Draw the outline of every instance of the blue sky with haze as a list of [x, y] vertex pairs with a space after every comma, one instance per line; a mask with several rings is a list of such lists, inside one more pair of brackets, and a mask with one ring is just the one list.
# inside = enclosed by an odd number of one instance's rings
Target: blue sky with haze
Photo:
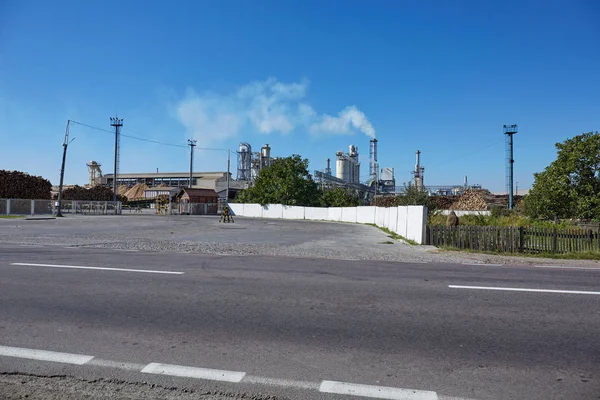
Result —
[[[184, 145], [189, 137], [197, 138], [199, 147], [236, 149], [240, 141], [247, 141], [256, 149], [268, 142], [275, 156], [299, 154], [310, 159], [311, 170], [324, 168], [325, 159], [355, 143], [361, 154], [363, 179], [368, 177], [368, 135], [375, 134], [379, 140], [379, 165], [394, 167], [398, 185], [411, 179], [415, 150], [422, 150], [426, 185], [461, 184], [464, 175], [495, 192], [505, 190], [503, 123], [517, 123], [520, 129], [515, 138], [515, 175], [521, 189], [531, 186], [534, 172], [540, 171], [555, 158], [554, 143], [583, 132], [600, 130], [600, 3], [592, 0], [554, 1], [169, 1], [45, 1], [3, 0], [0, 9], [0, 169], [18, 169], [58, 182], [65, 123], [67, 118], [110, 130], [109, 117], [117, 113], [124, 118], [123, 134]], [[122, 138], [120, 172], [187, 171], [188, 149]], [[76, 138], [69, 148], [66, 182], [84, 184], [87, 179], [86, 161], [98, 160], [106, 173], [112, 172], [113, 140], [110, 134], [73, 124], [71, 134]], [[196, 170], [225, 170], [225, 151], [197, 151]]]

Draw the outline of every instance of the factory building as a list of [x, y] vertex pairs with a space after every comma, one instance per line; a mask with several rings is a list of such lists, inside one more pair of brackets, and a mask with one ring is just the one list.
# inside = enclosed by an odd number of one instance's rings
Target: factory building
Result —
[[[149, 173], [119, 173], [117, 177], [117, 186], [123, 186], [132, 187], [138, 184], [146, 185], [150, 190], [147, 197], [160, 194], [165, 194], [166, 190], [170, 192], [173, 188], [178, 188], [189, 187], [189, 172], [153, 172]], [[220, 197], [225, 198], [227, 190], [227, 172], [194, 172], [192, 175], [192, 188], [203, 189], [210, 189], [216, 191]], [[230, 198], [234, 197], [236, 192], [247, 187], [247, 183], [233, 180], [231, 173], [229, 177]], [[102, 184], [107, 186], [112, 187], [114, 174], [105, 174], [102, 178]], [[161, 186], [163, 191], [159, 193]]]

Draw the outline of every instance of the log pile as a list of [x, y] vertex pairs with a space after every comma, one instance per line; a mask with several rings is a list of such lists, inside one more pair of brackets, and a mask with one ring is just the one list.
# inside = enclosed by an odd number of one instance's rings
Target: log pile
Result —
[[[74, 200], [97, 201], [113, 201], [113, 192], [110, 188], [102, 186], [96, 186], [89, 189], [77, 185], [73, 187], [63, 190], [63, 200]], [[121, 200], [119, 195], [117, 200]]]
[[32, 176], [23, 172], [0, 170], [0, 198], [29, 199], [50, 199], [52, 186], [48, 180], [38, 176]]
[[435, 204], [435, 208], [438, 210], [448, 210], [457, 199], [457, 196], [446, 196], [441, 195], [437, 196], [431, 196], [431, 201]]
[[476, 211], [488, 209], [488, 204], [485, 199], [483, 194], [479, 191], [471, 189], [464, 192], [450, 207], [451, 210], [472, 210]]

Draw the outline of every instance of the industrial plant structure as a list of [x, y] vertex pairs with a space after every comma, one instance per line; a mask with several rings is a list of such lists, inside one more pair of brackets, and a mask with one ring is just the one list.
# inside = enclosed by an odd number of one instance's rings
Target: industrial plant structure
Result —
[[250, 144], [246, 142], [241, 142], [238, 148], [237, 155], [238, 155], [237, 180], [240, 181], [251, 182], [255, 180], [262, 168], [270, 165], [274, 159], [271, 156], [271, 148], [268, 143], [261, 147], [260, 152], [254, 153]]
[[358, 148], [354, 145], [349, 145], [349, 151], [346, 155], [341, 151], [336, 152], [336, 177], [346, 182], [356, 184], [360, 183], [360, 166]]

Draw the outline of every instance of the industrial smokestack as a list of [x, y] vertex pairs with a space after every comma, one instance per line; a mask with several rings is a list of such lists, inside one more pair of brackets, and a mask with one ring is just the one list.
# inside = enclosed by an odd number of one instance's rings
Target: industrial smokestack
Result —
[[329, 158], [327, 158], [326, 163], [326, 167], [325, 174], [327, 175], [331, 175], [331, 170], [330, 163], [331, 159]]
[[464, 178], [464, 187], [467, 188], [468, 186], [468, 182], [467, 175], [465, 175]]
[[415, 171], [413, 172], [414, 176], [415, 183], [415, 187], [422, 190], [424, 189], [424, 169], [425, 168], [420, 165], [420, 156], [421, 152], [418, 149], [416, 152], [416, 160]]
[[377, 180], [378, 168], [379, 168], [377, 160], [377, 145], [378, 141], [375, 137], [370, 140], [370, 164], [369, 169], [370, 167], [369, 175], [370, 173], [370, 179], [373, 181]]

